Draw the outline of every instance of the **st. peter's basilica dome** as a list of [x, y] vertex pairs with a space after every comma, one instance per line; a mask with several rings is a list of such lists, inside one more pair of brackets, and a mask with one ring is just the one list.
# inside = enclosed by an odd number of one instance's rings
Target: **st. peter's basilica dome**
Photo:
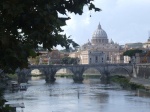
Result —
[[104, 44], [108, 43], [107, 35], [105, 31], [102, 29], [100, 24], [99, 24], [97, 29], [96, 30], [93, 34], [92, 39], [92, 44]]

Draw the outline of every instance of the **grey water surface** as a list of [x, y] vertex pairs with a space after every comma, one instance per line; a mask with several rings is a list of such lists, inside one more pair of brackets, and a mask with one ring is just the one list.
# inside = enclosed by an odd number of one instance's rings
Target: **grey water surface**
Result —
[[25, 106], [24, 110], [19, 108], [18, 107], [17, 112], [150, 112], [150, 98], [146, 97], [140, 97], [134, 95], [136, 94], [132, 91], [128, 91], [120, 89], [118, 86], [113, 85], [109, 84], [105, 85], [106, 84], [101, 84], [99, 79], [84, 79], [83, 83], [82, 84], [74, 83], [72, 79], [70, 78], [57, 78], [55, 83], [51, 84], [46, 84], [44, 79], [36, 79], [36, 78], [29, 81], [28, 87], [27, 91], [20, 91], [12, 93], [7, 91], [5, 94], [5, 98], [11, 103], [21, 103], [23, 102]]

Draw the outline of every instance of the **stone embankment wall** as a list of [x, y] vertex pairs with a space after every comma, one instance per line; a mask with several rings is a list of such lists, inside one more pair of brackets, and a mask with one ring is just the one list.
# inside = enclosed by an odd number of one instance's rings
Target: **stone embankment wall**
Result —
[[150, 64], [139, 64], [136, 66], [137, 76], [139, 78], [150, 79]]

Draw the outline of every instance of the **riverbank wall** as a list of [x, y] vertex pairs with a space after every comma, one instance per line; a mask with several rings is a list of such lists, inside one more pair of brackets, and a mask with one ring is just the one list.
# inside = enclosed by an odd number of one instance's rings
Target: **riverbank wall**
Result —
[[150, 90], [150, 79], [138, 78], [131, 78], [130, 81], [132, 83], [138, 84], [144, 86], [145, 88]]
[[147, 64], [136, 64], [135, 67], [136, 73], [135, 73], [137, 78], [145, 79], [149, 79], [150, 81], [150, 63], [145, 63]]
[[137, 89], [137, 96], [146, 96], [150, 97], [150, 80], [149, 79], [137, 78], [132, 78], [131, 77], [130, 82], [138, 85], [141, 85], [145, 88], [143, 89]]

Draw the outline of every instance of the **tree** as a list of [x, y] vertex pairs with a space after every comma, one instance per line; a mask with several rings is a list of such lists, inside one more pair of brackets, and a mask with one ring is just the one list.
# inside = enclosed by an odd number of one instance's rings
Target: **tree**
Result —
[[100, 9], [95, 7], [95, 5], [91, 2], [94, 0], [6, 0], [0, 3], [0, 16], [1, 20], [0, 22], [2, 27], [0, 27], [0, 69], [4, 70], [4, 72], [14, 72], [17, 68], [21, 68], [21, 69], [28, 66], [28, 57], [30, 56], [35, 57], [37, 54], [33, 51], [39, 46], [37, 45], [42, 44], [44, 49], [45, 48], [46, 48], [50, 50], [55, 46], [60, 45], [66, 47], [67, 49], [71, 43], [73, 46], [77, 46], [77, 45], [73, 40], [66, 36], [66, 34], [62, 34], [63, 30], [62, 31], [61, 27], [66, 25], [66, 21], [70, 19], [70, 17], [66, 14], [70, 13], [73, 13], [81, 15], [83, 12], [83, 7], [86, 6], [91, 10], [100, 11]]
[[143, 53], [143, 58], [141, 60], [142, 63], [146, 63], [150, 62], [150, 51], [145, 51], [147, 52]]
[[132, 50], [128, 50], [123, 53], [124, 56], [129, 56], [130, 57], [135, 56], [136, 53], [142, 53], [143, 51], [139, 49], [130, 49]]
[[33, 58], [31, 57], [28, 58], [29, 64], [34, 65], [38, 65], [39, 64], [39, 60], [40, 58], [41, 57], [37, 56]]
[[5, 106], [4, 106], [7, 101], [5, 100], [3, 95], [4, 89], [3, 91], [0, 87], [0, 112], [12, 112], [11, 109], [11, 107], [7, 105]]
[[69, 57], [65, 57], [61, 59], [61, 63], [64, 64], [78, 64], [78, 62], [79, 58], [73, 58]]

